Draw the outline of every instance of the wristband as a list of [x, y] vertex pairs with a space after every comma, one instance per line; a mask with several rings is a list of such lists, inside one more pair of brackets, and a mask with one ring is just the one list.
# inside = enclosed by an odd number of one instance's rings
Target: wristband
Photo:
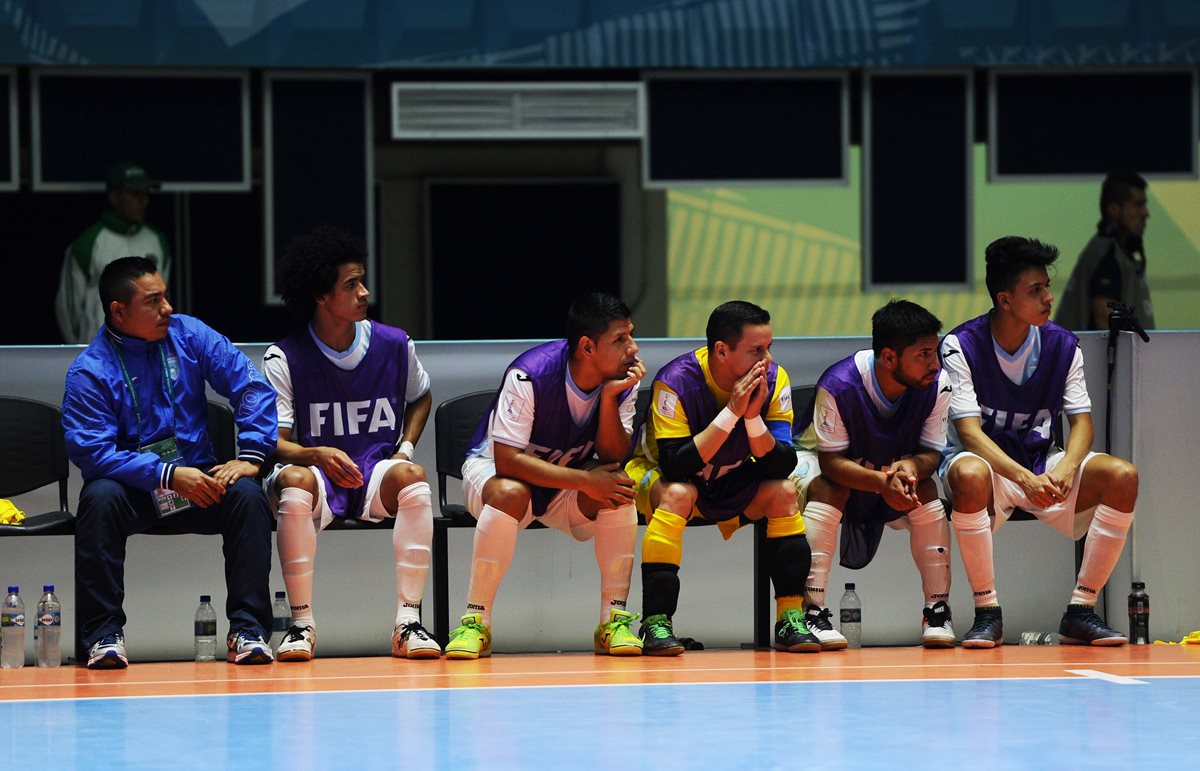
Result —
[[768, 433], [768, 429], [766, 424], [760, 415], [756, 415], [751, 419], [746, 419], [746, 426], [747, 435], [752, 439], [756, 438]]
[[731, 432], [736, 425], [739, 418], [726, 405], [718, 414], [711, 423], [725, 433]]
[[400, 443], [397, 452], [399, 454], [404, 454], [410, 459], [414, 458], [415, 448], [411, 442], [405, 440]]

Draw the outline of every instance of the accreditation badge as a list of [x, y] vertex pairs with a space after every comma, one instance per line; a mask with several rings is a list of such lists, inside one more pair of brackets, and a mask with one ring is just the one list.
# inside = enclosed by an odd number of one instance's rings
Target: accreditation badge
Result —
[[[176, 492], [167, 488], [158, 488], [153, 491], [152, 496], [159, 518], [164, 518], [179, 512], [191, 506], [191, 502]], [[169, 462], [180, 461], [182, 457], [175, 437], [169, 437], [157, 442], [140, 447], [139, 452], [152, 452], [162, 460]]]

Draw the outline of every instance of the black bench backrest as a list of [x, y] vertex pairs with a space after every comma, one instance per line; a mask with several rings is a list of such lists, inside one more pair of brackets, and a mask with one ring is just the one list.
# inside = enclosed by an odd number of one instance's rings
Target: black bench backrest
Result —
[[436, 463], [439, 486], [439, 504], [444, 515], [448, 506], [446, 494], [448, 476], [461, 479], [461, 469], [467, 453], [470, 449], [470, 439], [496, 397], [496, 391], [487, 390], [473, 392], [446, 400], [438, 406], [435, 413]]

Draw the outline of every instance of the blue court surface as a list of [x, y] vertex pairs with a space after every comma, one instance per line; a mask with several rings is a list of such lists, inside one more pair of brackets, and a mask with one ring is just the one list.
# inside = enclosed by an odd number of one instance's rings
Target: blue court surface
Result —
[[31, 700], [0, 702], [1, 768], [276, 768], [588, 768], [720, 769], [825, 768], [1003, 769], [1200, 768], [1200, 677], [1068, 678], [653, 684], [349, 691], [230, 695]]

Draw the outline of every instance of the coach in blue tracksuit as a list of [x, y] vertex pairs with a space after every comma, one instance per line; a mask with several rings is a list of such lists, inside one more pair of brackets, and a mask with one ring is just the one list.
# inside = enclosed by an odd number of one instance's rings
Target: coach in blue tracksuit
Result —
[[[81, 469], [84, 480], [76, 522], [76, 576], [79, 587], [78, 615], [89, 668], [122, 668], [127, 666], [123, 634], [124, 564], [127, 538], [161, 523], [185, 532], [222, 535], [228, 598], [226, 606], [230, 629], [227, 660], [240, 664], [272, 662], [274, 656], [264, 640], [272, 621], [268, 584], [271, 559], [271, 514], [264, 494], [254, 478], [278, 439], [274, 392], [248, 359], [224, 337], [193, 317], [172, 315], [164, 283], [151, 260], [129, 256], [108, 264], [98, 282], [106, 324], [68, 370], [62, 411], [68, 456]], [[207, 431], [206, 381], [233, 406], [238, 426], [239, 458], [217, 466]]]

